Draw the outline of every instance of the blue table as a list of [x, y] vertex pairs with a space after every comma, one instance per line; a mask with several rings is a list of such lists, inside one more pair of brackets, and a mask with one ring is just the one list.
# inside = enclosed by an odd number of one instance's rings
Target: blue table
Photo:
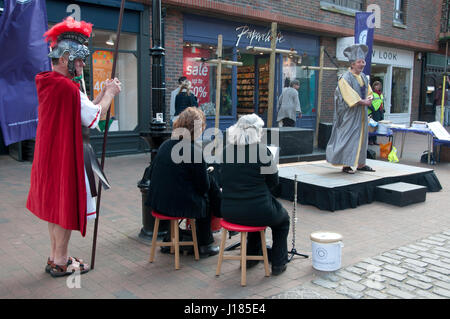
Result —
[[401, 139], [401, 147], [400, 154], [399, 158], [402, 158], [402, 155], [405, 141], [407, 133], [412, 133], [424, 135], [427, 135], [428, 139], [428, 164], [432, 164], [430, 162], [430, 156], [433, 149], [433, 145], [435, 138], [433, 133], [430, 129], [426, 128], [424, 129], [409, 127], [411, 128], [404, 128], [392, 127], [389, 129], [393, 132], [394, 136], [393, 141], [394, 139], [393, 145], [395, 142], [397, 133], [401, 133], [402, 134]]

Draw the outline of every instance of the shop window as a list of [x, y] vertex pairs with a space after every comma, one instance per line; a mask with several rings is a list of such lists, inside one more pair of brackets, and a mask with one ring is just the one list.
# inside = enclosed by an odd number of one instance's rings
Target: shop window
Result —
[[300, 82], [299, 95], [300, 104], [301, 104], [302, 115], [315, 115], [316, 109], [315, 111], [316, 81], [316, 71], [303, 69], [300, 67], [303, 65], [317, 65], [317, 57], [308, 56], [302, 58], [301, 63], [295, 58], [291, 58], [286, 55], [283, 59], [283, 85], [284, 87], [287, 79], [291, 81], [296, 79]]
[[[207, 63], [206, 60], [216, 58], [216, 47], [213, 45], [190, 43], [185, 42], [183, 49], [183, 74], [190, 81], [192, 86], [191, 91], [197, 98], [198, 105], [204, 112], [206, 116], [215, 116], [216, 108], [216, 79], [217, 65]], [[221, 91], [220, 116], [232, 116], [232, 69], [230, 66], [222, 65], [221, 80]], [[222, 58], [228, 60], [232, 60], [232, 47], [225, 47], [222, 52], [223, 56]], [[202, 58], [206, 61], [195, 61], [194, 58]]]
[[405, 1], [403, 0], [395, 0], [394, 3], [394, 14], [393, 19], [395, 23], [404, 24], [405, 24]]
[[[133, 34], [121, 33], [119, 44], [118, 60], [116, 66], [116, 76], [122, 83], [122, 92], [116, 96], [111, 106], [111, 118], [113, 121], [109, 131], [131, 131], [136, 128], [138, 121], [138, 83], [137, 36]], [[110, 78], [112, 70], [115, 33], [110, 31], [94, 30], [90, 39], [90, 44], [91, 58], [85, 70], [86, 88], [92, 89], [86, 93], [92, 98], [95, 98], [104, 86], [106, 79]]]
[[410, 95], [410, 70], [403, 68], [393, 67], [392, 81], [391, 98], [391, 108], [390, 113], [408, 113], [409, 109]]

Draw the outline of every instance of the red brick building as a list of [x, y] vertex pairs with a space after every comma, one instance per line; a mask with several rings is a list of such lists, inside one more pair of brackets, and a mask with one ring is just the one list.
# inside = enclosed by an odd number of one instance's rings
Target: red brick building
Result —
[[[227, 37], [237, 36], [236, 26], [248, 25], [261, 35], [269, 31], [271, 22], [276, 22], [283, 37], [303, 58], [301, 64], [296, 65], [297, 71], [292, 73], [302, 82], [300, 93], [303, 111], [307, 116], [296, 125], [313, 128], [318, 87], [317, 74], [307, 74], [299, 68], [303, 65], [318, 65], [319, 47], [324, 46], [326, 51], [325, 66], [339, 66], [341, 73], [347, 66], [341, 52], [337, 52], [354, 34], [355, 12], [372, 8], [379, 9], [379, 24], [374, 33], [374, 50], [371, 82], [376, 79], [383, 81], [386, 101], [386, 118], [394, 122], [407, 124], [419, 118], [419, 108], [423, 58], [427, 52], [438, 51], [439, 27], [442, 1], [400, 0], [361, 0], [263, 1], [238, 1], [176, 0], [161, 1], [166, 10], [165, 24], [166, 78], [168, 93], [176, 87], [176, 79], [183, 74], [183, 52], [187, 52], [186, 46], [196, 45], [202, 55], [207, 54], [205, 50], [212, 45], [211, 56], [213, 56], [216, 42], [213, 35], [223, 31]], [[320, 122], [331, 122], [333, 115], [333, 96], [336, 85], [337, 72], [325, 71], [322, 92], [322, 108]], [[238, 70], [236, 83], [238, 87], [232, 98], [238, 100], [232, 105], [231, 120], [235, 120], [237, 115], [246, 111], [240, 99], [242, 81], [240, 77], [249, 75]], [[276, 82], [277, 94], [281, 88], [286, 67], [290, 67], [287, 56], [281, 58], [277, 69]], [[265, 93], [260, 89], [254, 88], [252, 101], [260, 115], [264, 115], [264, 105], [261, 101]], [[252, 64], [246, 51], [241, 49], [236, 56], [246, 62], [244, 68]], [[228, 51], [229, 58], [233, 57], [231, 37], [225, 47]], [[253, 68], [264, 64], [265, 60], [255, 59]], [[271, 46], [260, 42], [256, 45]], [[197, 31], [198, 39], [194, 38]], [[259, 94], [259, 101], [255, 98]]]
[[[319, 86], [318, 72], [301, 68], [305, 66], [318, 66], [321, 45], [325, 48], [324, 65], [330, 67], [338, 67], [339, 71], [325, 71], [322, 83], [322, 102], [320, 122], [331, 122], [333, 117], [334, 95], [338, 74], [346, 70], [348, 65], [342, 55], [343, 47], [353, 41], [356, 12], [375, 9], [377, 20], [374, 36], [371, 83], [375, 80], [383, 81], [385, 100], [386, 118], [396, 123], [408, 124], [420, 118], [419, 112], [433, 114], [432, 93], [428, 93], [429, 81], [438, 82], [437, 78], [443, 71], [437, 66], [443, 53], [439, 41], [441, 11], [447, 12], [442, 0], [311, 0], [307, 1], [283, 0], [162, 0], [163, 45], [165, 49], [166, 118], [169, 118], [170, 92], [176, 88], [180, 75], [187, 75], [200, 104], [208, 115], [208, 127], [214, 126], [215, 88], [215, 67], [206, 63], [195, 63], [191, 57], [215, 58], [218, 33], [223, 35], [224, 58], [242, 62], [243, 67], [222, 67], [222, 93], [220, 126], [222, 130], [234, 123], [240, 114], [257, 112], [267, 121], [269, 55], [250, 50], [249, 46], [270, 47], [270, 30], [272, 21], [278, 24], [277, 48], [298, 51], [293, 55], [277, 54], [275, 76], [275, 107], [285, 79], [298, 79], [302, 85], [299, 90], [303, 116], [297, 123], [298, 127], [315, 128]], [[118, 74], [124, 84], [124, 90], [114, 103], [113, 121], [108, 139], [107, 155], [116, 155], [147, 151], [148, 147], [139, 134], [148, 129], [151, 116], [151, 63], [149, 51], [151, 47], [151, 0], [126, 1], [124, 22], [118, 64]], [[60, 22], [67, 14], [94, 23], [94, 32], [90, 42], [92, 56], [85, 71], [87, 93], [93, 96], [103, 83], [99, 72], [108, 72], [102, 65], [109, 62], [113, 48], [110, 43], [114, 40], [121, 0], [46, 0], [49, 25]], [[91, 137], [94, 147], [101, 150], [102, 134], [93, 130]], [[426, 76], [431, 70], [437, 74], [431, 81]], [[277, 125], [275, 112], [273, 126]]]

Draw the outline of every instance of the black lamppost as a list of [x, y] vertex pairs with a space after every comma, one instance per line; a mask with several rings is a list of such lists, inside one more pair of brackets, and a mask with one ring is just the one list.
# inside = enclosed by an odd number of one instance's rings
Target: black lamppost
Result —
[[[150, 50], [152, 58], [152, 69], [151, 114], [152, 118], [150, 122], [150, 130], [142, 132], [140, 135], [146, 140], [150, 147], [151, 153], [151, 162], [155, 157], [160, 145], [171, 136], [171, 130], [167, 128], [165, 120], [165, 86], [163, 58], [165, 54], [165, 50], [162, 46], [161, 39], [162, 39], [161, 18], [161, 0], [152, 0], [152, 47]], [[155, 220], [151, 214], [151, 207], [145, 205], [150, 184], [150, 165], [144, 171], [143, 178], [137, 183], [142, 193], [142, 218], [143, 226], [139, 235], [140, 238], [148, 239], [152, 239], [154, 223]], [[168, 221], [161, 221], [159, 228], [158, 236], [162, 236], [166, 234], [169, 228]]]

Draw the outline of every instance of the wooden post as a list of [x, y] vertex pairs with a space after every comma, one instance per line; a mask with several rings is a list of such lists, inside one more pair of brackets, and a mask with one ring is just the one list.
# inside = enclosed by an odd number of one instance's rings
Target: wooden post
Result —
[[313, 146], [316, 147], [318, 146], [318, 133], [320, 118], [321, 109], [322, 91], [322, 84], [324, 61], [324, 46], [320, 46], [320, 59], [319, 68], [320, 66], [319, 74], [319, 78], [318, 97], [318, 101], [316, 111], [316, 124], [314, 142]]
[[339, 68], [331, 67], [324, 67], [324, 54], [325, 50], [324, 46], [320, 46], [320, 56], [319, 67], [317, 67], [303, 66], [302, 69], [313, 70], [318, 70], [319, 72], [318, 87], [318, 100], [316, 110], [316, 120], [314, 140], [314, 147], [318, 147], [318, 134], [320, 119], [321, 108], [322, 92], [322, 87], [323, 71], [327, 70], [328, 71], [337, 71], [338, 69]]
[[277, 32], [277, 23], [272, 21], [271, 30], [271, 50], [270, 55], [269, 78], [269, 84], [268, 99], [267, 122], [267, 127], [270, 128], [272, 127], [273, 117], [273, 111], [274, 89], [275, 67], [276, 50]]
[[218, 36], [218, 41], [216, 53], [218, 58], [216, 59], [194, 58], [194, 61], [202, 61], [202, 62], [206, 60], [206, 63], [213, 64], [217, 64], [216, 83], [216, 93], [215, 98], [216, 96], [215, 119], [215, 129], [219, 129], [220, 112], [221, 92], [221, 82], [222, 64], [226, 65], [241, 66], [244, 64], [241, 62], [222, 60], [223, 39], [220, 33]]
[[216, 110], [215, 119], [215, 130], [219, 129], [220, 108], [221, 100], [221, 84], [222, 62], [222, 36], [220, 33], [218, 36], [217, 54], [217, 58], [218, 62], [217, 62], [216, 83], [216, 105], [215, 112]]

